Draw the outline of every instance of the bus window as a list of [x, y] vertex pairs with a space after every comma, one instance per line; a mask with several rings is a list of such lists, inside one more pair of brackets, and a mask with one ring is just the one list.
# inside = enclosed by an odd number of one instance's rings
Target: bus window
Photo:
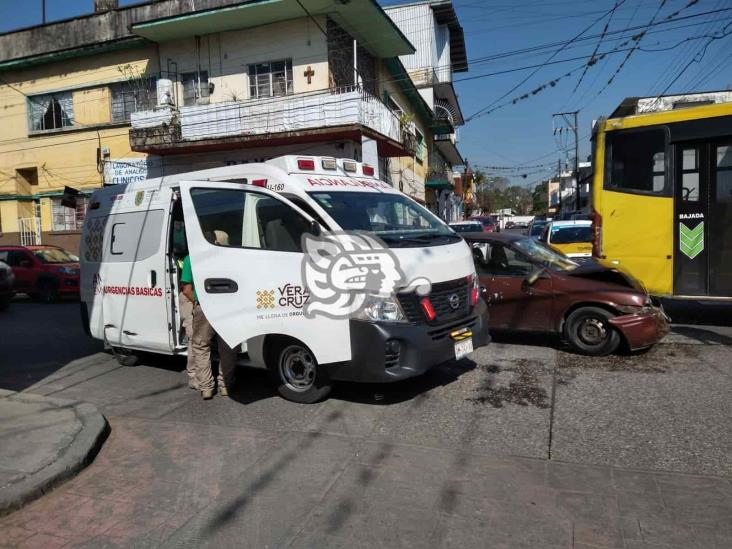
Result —
[[607, 175], [605, 189], [624, 192], [669, 196], [669, 189], [665, 166], [665, 154], [666, 132], [662, 127], [644, 130], [608, 132], [606, 137], [607, 143]]
[[726, 145], [717, 147], [717, 159], [716, 163], [717, 167], [717, 202], [722, 203], [727, 203], [732, 202], [732, 145]]
[[695, 202], [699, 201], [700, 180], [699, 179], [700, 175], [698, 165], [698, 152], [696, 147], [691, 148], [684, 148], [682, 151], [682, 193], [681, 197], [683, 201], [691, 202]]

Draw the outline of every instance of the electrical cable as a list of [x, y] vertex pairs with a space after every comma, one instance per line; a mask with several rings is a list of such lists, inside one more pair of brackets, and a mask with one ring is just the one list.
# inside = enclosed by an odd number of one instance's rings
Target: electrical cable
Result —
[[596, 55], [607, 32], [610, 23], [615, 13], [620, 5], [620, 3], [616, 0], [612, 10], [605, 24], [600, 37], [579, 79], [573, 90], [572, 95], [576, 92], [578, 88], [581, 84], [589, 68], [597, 62]]
[[[479, 110], [472, 115], [466, 118], [466, 123], [471, 120], [472, 120], [495, 105], [508, 96], [525, 83], [541, 70], [542, 66], [540, 66], [505, 93], [485, 107]], [[579, 33], [569, 40], [565, 45], [555, 52], [546, 60], [544, 65], [552, 61], [553, 58], [567, 46], [579, 38], [588, 31], [596, 24], [613, 11], [609, 9], [604, 15], [594, 21], [590, 25], [586, 27]], [[622, 0], [624, 3], [626, 0]]]

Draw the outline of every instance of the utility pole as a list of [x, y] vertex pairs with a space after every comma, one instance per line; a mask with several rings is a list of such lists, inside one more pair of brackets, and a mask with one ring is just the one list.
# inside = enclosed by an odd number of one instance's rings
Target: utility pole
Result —
[[42, 0], [42, 23], [45, 24], [46, 24], [46, 0]]
[[[574, 146], [575, 150], [574, 165], [574, 173], [576, 197], [575, 198], [577, 211], [581, 209], [580, 185], [579, 178], [579, 153], [578, 130], [578, 115], [579, 111], [569, 111], [571, 112], [553, 113], [553, 122], [556, 117], [561, 117], [564, 125], [554, 126], [554, 133], [560, 133], [566, 128], [573, 131], [574, 137]], [[571, 121], [569, 117], [572, 117]]]

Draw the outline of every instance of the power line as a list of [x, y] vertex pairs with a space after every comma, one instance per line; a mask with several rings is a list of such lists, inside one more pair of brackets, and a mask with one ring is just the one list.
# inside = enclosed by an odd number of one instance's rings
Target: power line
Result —
[[[604, 86], [598, 93], [598, 95], [602, 94], [605, 89], [610, 86], [620, 72], [625, 66], [634, 53], [639, 48], [640, 44], [647, 34], [646, 29], [631, 39], [635, 42], [635, 47], [631, 49]], [[686, 5], [665, 17], [665, 20], [671, 20], [684, 10], [689, 8], [697, 4], [699, 0], [689, 0]], [[667, 0], [661, 0], [659, 6], [655, 12], [649, 23], [649, 26], [655, 23], [656, 18], [666, 4]]]
[[[534, 70], [531, 74], [526, 77], [497, 99], [488, 105], [467, 118], [466, 122], [471, 120], [488, 110], [506, 97], [508, 96], [534, 76], [543, 67], [541, 66]], [[613, 11], [609, 10], [601, 17], [596, 20], [568, 41], [548, 58], [545, 62], [545, 64], [550, 62], [553, 58], [567, 46], [579, 38], [591, 28], [605, 17]], [[623, 3], [627, 0], [620, 0]]]
[[664, 96], [673, 85], [686, 71], [695, 62], [699, 63], [703, 59], [710, 44], [715, 40], [723, 38], [729, 35], [731, 33], [727, 33], [727, 29], [732, 25], [732, 21], [723, 27], [719, 36], [711, 36], [705, 44], [704, 43], [698, 52], [678, 73], [664, 89], [659, 95], [658, 97]]
[[588, 69], [597, 62], [596, 55], [607, 32], [609, 25], [612, 20], [613, 16], [620, 5], [620, 3], [616, 0], [615, 4], [605, 24], [600, 37], [592, 53], [589, 58], [587, 63], [572, 93], [574, 94], [581, 84]]

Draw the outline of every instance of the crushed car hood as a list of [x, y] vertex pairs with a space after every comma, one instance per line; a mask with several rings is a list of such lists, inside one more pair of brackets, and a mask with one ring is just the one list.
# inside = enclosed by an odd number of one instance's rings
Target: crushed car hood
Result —
[[647, 293], [645, 287], [634, 277], [627, 272], [615, 266], [611, 266], [597, 261], [590, 261], [588, 262], [580, 263], [578, 268], [563, 274], [574, 277], [579, 277], [594, 281], [615, 284]]

